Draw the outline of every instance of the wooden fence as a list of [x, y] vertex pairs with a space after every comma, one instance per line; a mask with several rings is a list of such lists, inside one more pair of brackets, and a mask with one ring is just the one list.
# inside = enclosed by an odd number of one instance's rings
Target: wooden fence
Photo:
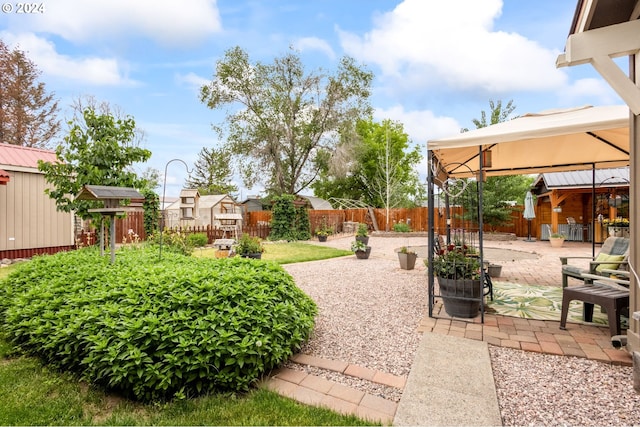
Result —
[[[386, 231], [388, 217], [388, 229], [393, 231], [393, 225], [399, 223], [408, 224], [413, 231], [428, 231], [428, 207], [418, 207], [416, 208], [399, 208], [387, 210], [382, 208], [377, 208], [370, 210], [364, 208], [360, 209], [326, 210], [310, 210], [309, 215], [312, 233], [321, 227], [324, 223], [338, 233], [343, 232], [345, 222], [367, 223], [370, 230], [374, 229], [373, 225], [372, 212], [379, 230]], [[523, 206], [516, 206], [513, 211], [510, 224], [493, 228], [485, 225], [484, 230], [506, 233], [513, 233], [520, 237], [527, 237], [527, 221], [522, 216]], [[469, 221], [462, 220], [462, 208], [454, 206], [451, 210], [451, 228], [477, 229], [477, 225]], [[271, 211], [266, 211], [248, 212], [246, 223], [252, 225], [269, 224], [271, 220]], [[435, 228], [436, 232], [443, 232], [446, 228], [445, 209], [436, 209]], [[531, 230], [532, 236], [536, 236], [537, 223], [535, 219], [531, 222]]]
[[[345, 231], [345, 223], [367, 223], [370, 230], [374, 230], [372, 215], [375, 219], [379, 230], [384, 231], [388, 216], [388, 226], [391, 231], [395, 223], [407, 223], [413, 231], [426, 231], [428, 227], [428, 210], [425, 206], [417, 208], [399, 208], [387, 210], [382, 208], [368, 209], [318, 210], [309, 210], [309, 216], [312, 234], [324, 225], [333, 229], [334, 233], [341, 233]], [[143, 212], [129, 212], [125, 218], [116, 218], [116, 243], [122, 243], [125, 239], [130, 239], [132, 234], [136, 234], [141, 241], [146, 239], [144, 224]], [[246, 233], [266, 239], [270, 233], [271, 211], [255, 211], [247, 213], [243, 226], [242, 233]], [[492, 229], [485, 225], [485, 231], [493, 231], [507, 233], [513, 233], [520, 238], [528, 236], [527, 221], [522, 216], [523, 207], [517, 206], [513, 210], [511, 224]], [[186, 233], [205, 233], [210, 244], [217, 238], [229, 237], [229, 231], [225, 236], [224, 231], [210, 226], [204, 227], [194, 227], [183, 229]], [[454, 206], [451, 210], [451, 228], [473, 230], [478, 226], [470, 222], [461, 220], [462, 209]], [[444, 209], [436, 209], [435, 232], [443, 233], [446, 228], [446, 221]], [[97, 236], [92, 232], [79, 232], [77, 238], [84, 244], [95, 244]], [[531, 223], [531, 237], [537, 237], [537, 222], [535, 218]]]

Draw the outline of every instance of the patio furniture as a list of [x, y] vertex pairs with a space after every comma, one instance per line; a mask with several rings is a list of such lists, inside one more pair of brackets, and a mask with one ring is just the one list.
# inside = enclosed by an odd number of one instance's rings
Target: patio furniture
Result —
[[617, 335], [621, 335], [621, 324], [620, 317], [624, 309], [629, 309], [629, 272], [625, 271], [605, 269], [606, 274], [610, 274], [609, 278], [596, 275], [589, 275], [593, 283], [586, 282], [580, 286], [574, 286], [563, 288], [563, 296], [560, 325], [560, 329], [566, 329], [566, 323], [570, 301], [577, 300], [582, 301], [584, 306], [583, 319], [588, 322], [591, 322], [593, 318], [593, 308], [594, 304], [599, 305], [607, 313], [610, 332], [611, 336]]
[[[568, 278], [570, 277], [589, 283], [594, 280], [587, 275], [595, 275], [602, 276], [605, 269], [624, 269], [628, 265], [629, 247], [629, 239], [622, 237], [608, 237], [603, 244], [599, 253], [595, 258], [589, 257], [560, 257], [562, 272], [562, 287], [566, 288], [568, 284]], [[590, 259], [589, 268], [585, 269], [568, 263], [569, 259]]]

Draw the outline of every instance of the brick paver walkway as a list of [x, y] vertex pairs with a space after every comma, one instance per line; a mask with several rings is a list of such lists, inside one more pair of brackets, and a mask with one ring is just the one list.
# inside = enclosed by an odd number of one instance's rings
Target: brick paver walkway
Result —
[[[417, 328], [417, 332], [442, 334], [484, 341], [493, 345], [541, 353], [579, 357], [615, 364], [632, 365], [632, 358], [625, 350], [615, 349], [610, 342], [609, 327], [587, 324], [567, 323], [567, 330], [560, 330], [558, 321], [545, 321], [516, 318], [486, 313], [482, 324], [479, 316], [474, 319], [456, 319], [446, 315], [441, 303], [434, 306], [434, 317], [425, 316]], [[324, 406], [341, 413], [353, 414], [365, 419], [386, 424], [392, 424], [398, 404], [298, 370], [280, 369], [265, 382], [265, 386], [281, 394], [307, 404]], [[561, 280], [559, 256], [591, 256], [592, 248], [590, 243], [566, 242], [564, 248], [551, 248], [548, 242], [525, 242], [521, 240], [504, 242], [486, 241], [485, 247], [527, 252], [536, 255], [525, 259], [509, 260], [508, 253], [504, 259], [488, 259], [504, 266], [499, 280], [525, 284], [560, 286]], [[338, 372], [393, 387], [403, 389], [406, 378], [396, 376], [343, 362], [323, 359], [306, 355], [295, 355], [294, 362]], [[589, 260], [576, 260], [575, 263], [585, 265]]]

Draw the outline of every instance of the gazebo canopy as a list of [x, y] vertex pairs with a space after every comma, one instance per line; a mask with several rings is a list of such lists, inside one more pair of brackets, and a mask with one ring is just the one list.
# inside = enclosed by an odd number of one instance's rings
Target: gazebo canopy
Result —
[[612, 106], [598, 107], [587, 106], [564, 110], [551, 110], [538, 113], [529, 113], [515, 119], [463, 133], [452, 137], [427, 141], [427, 148], [433, 152], [435, 165], [438, 169], [434, 174], [441, 179], [448, 177], [474, 177], [479, 171], [480, 149], [490, 152], [491, 166], [484, 166], [487, 175], [504, 175], [538, 173], [549, 171], [565, 171], [585, 169], [623, 167], [629, 165], [629, 110], [627, 106]]

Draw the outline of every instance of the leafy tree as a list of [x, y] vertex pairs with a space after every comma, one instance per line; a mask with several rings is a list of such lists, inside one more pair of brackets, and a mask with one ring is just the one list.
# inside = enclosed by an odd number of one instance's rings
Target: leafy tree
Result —
[[198, 158], [195, 163], [194, 172], [186, 182], [186, 185], [192, 188], [197, 188], [202, 195], [213, 194], [230, 194], [238, 191], [238, 187], [230, 182], [234, 171], [231, 166], [231, 154], [228, 150], [213, 148], [209, 149], [205, 147], [198, 153]]
[[273, 202], [271, 226], [271, 231], [269, 237], [272, 240], [281, 240], [292, 241], [297, 240], [297, 234], [295, 225], [296, 221], [296, 209], [294, 203], [293, 203], [295, 196], [286, 194], [272, 198]]
[[53, 184], [53, 188], [44, 190], [56, 203], [58, 209], [66, 212], [75, 211], [78, 216], [84, 219], [91, 217], [87, 209], [97, 206], [93, 202], [84, 200], [75, 200], [75, 196], [84, 185], [101, 185], [143, 188], [145, 183], [129, 168], [133, 163], [146, 161], [151, 157], [151, 151], [132, 145], [135, 135], [135, 122], [133, 118], [115, 119], [111, 114], [97, 114], [92, 108], [84, 110], [83, 123], [68, 122], [71, 128], [63, 143], [56, 149], [57, 163], [39, 162], [39, 169], [44, 172], [46, 181]]
[[141, 179], [145, 182], [143, 187], [148, 189], [153, 190], [160, 187], [161, 180], [160, 176], [161, 172], [157, 169], [152, 167], [148, 167], [141, 172]]
[[[359, 121], [356, 126], [357, 142], [350, 138], [342, 143], [340, 149], [336, 150], [337, 155], [341, 157], [341, 166], [336, 168], [331, 160], [327, 161], [320, 179], [312, 185], [315, 194], [324, 198], [344, 198], [360, 200], [372, 206], [389, 208], [415, 206], [416, 202], [422, 199], [424, 190], [420, 183], [416, 167], [422, 159], [418, 145], [411, 147], [409, 139], [400, 123], [386, 120], [378, 124], [371, 119]], [[347, 169], [344, 165], [350, 165]]]
[[[503, 109], [501, 99], [496, 102], [489, 100], [490, 112], [490, 119], [487, 123], [487, 114], [485, 111], [481, 111], [481, 119], [471, 119], [477, 129], [506, 121], [516, 108], [513, 104], [513, 100], [509, 100]], [[467, 132], [468, 128], [463, 128], [461, 132]]]
[[10, 50], [5, 43], [0, 40], [0, 143], [6, 143], [23, 146], [44, 148], [48, 146], [51, 140], [56, 137], [60, 129], [60, 122], [57, 117], [58, 111], [58, 105], [53, 93], [47, 93], [44, 82], [39, 82], [40, 72], [32, 61], [19, 49]]
[[227, 51], [222, 59], [217, 62], [213, 82], [201, 88], [201, 99], [211, 110], [230, 105], [240, 106], [236, 111], [228, 111], [224, 123], [217, 129], [222, 135], [226, 134], [226, 147], [233, 155], [245, 185], [250, 188], [259, 182], [263, 183], [267, 191], [274, 194], [297, 194], [308, 186], [316, 179], [320, 166], [317, 160], [326, 152], [331, 152], [336, 148], [339, 132], [370, 111], [368, 100], [373, 74], [358, 66], [351, 57], [342, 57], [334, 74], [329, 74], [322, 70], [307, 73], [299, 56], [291, 52], [275, 59], [271, 64], [251, 63], [248, 54], [238, 46]]
[[[513, 209], [509, 202], [513, 201], [522, 203], [525, 194], [533, 182], [533, 178], [525, 175], [513, 175], [511, 176], [496, 176], [488, 177], [483, 185], [483, 203], [482, 207], [483, 221], [492, 228], [510, 223], [512, 218], [511, 213]], [[501, 101], [494, 102], [490, 99], [490, 123], [487, 123], [487, 112], [481, 111], [481, 118], [472, 120], [476, 127], [480, 128], [506, 121], [516, 108], [511, 99], [503, 109]], [[477, 220], [477, 211], [471, 207], [478, 205], [477, 193], [474, 185], [467, 186], [468, 197], [463, 197], [463, 205], [468, 219]]]

